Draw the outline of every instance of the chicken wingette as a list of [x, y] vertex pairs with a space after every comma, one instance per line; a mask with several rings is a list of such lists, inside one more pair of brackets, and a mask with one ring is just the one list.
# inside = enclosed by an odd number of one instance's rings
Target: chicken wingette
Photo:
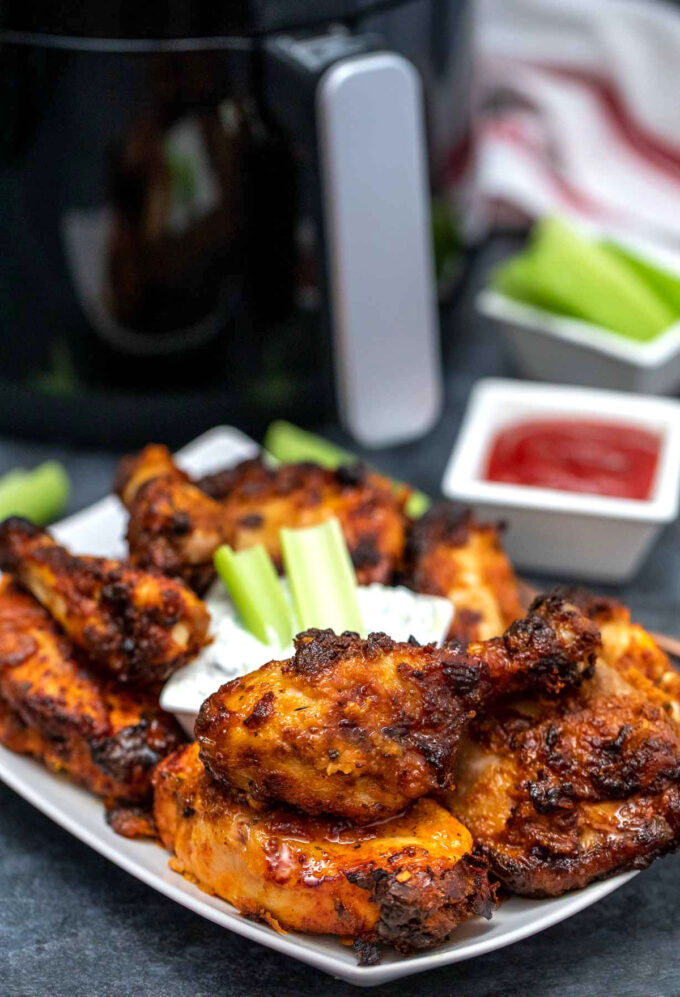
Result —
[[88, 670], [67, 639], [59, 630], [45, 609], [29, 594], [20, 589], [8, 575], [0, 579], [0, 742], [13, 751], [36, 756], [53, 770], [62, 771], [106, 801], [114, 818], [114, 827], [120, 831], [125, 821], [130, 835], [133, 816], [138, 826], [143, 817], [128, 806], [150, 803], [152, 767], [185, 740], [175, 720], [160, 709], [155, 695], [120, 687]]
[[513, 892], [530, 896], [556, 895], [626, 869], [642, 868], [680, 844], [680, 728], [677, 723], [679, 678], [649, 635], [630, 621], [629, 612], [612, 600], [595, 598], [571, 591], [568, 596], [602, 628], [602, 649], [592, 678], [559, 699], [539, 698], [513, 700], [492, 708], [471, 724], [456, 761], [456, 790], [447, 798], [452, 811], [470, 828], [478, 848], [504, 885]]
[[524, 689], [542, 688], [557, 691], [580, 680], [589, 671], [600, 641], [597, 628], [560, 598], [550, 597], [537, 601], [527, 617], [514, 623], [501, 638], [468, 645], [466, 651], [458, 644], [442, 648], [393, 641], [384, 634], [372, 634], [365, 640], [352, 633], [310, 630], [295, 638], [296, 655], [287, 661], [270, 663], [225, 685], [203, 703], [195, 727], [203, 761], [214, 776], [247, 792], [253, 799], [282, 801], [310, 813], [330, 813], [365, 822], [396, 814], [412, 800], [451, 784], [453, 764], [461, 734], [477, 710], [491, 699]]
[[565, 587], [560, 590], [561, 594], [572, 602], [598, 626], [602, 640], [601, 660], [619, 673], [628, 684], [634, 686], [647, 698], [661, 705], [676, 722], [680, 723], [680, 673], [671, 664], [668, 657], [661, 649], [651, 635], [640, 625], [632, 622], [630, 610], [613, 598], [595, 595], [583, 589]]
[[219, 544], [228, 543], [237, 550], [263, 543], [279, 568], [281, 560], [279, 530], [283, 527], [303, 527], [315, 525], [334, 517], [339, 519], [360, 583], [389, 582], [402, 560], [405, 538], [407, 489], [395, 493], [387, 480], [358, 466], [329, 471], [313, 464], [297, 464], [273, 468], [253, 459], [194, 483], [174, 465], [167, 449], [151, 445], [136, 457], [123, 460], [116, 488], [129, 511], [128, 544], [135, 564], [155, 566], [167, 574], [181, 576], [200, 589], [212, 578], [212, 555]]
[[76, 557], [56, 543], [48, 533], [25, 520], [13, 516], [0, 524], [0, 567], [13, 573], [21, 585], [32, 593], [62, 627], [75, 644], [83, 650], [92, 664], [106, 670], [122, 682], [151, 686], [162, 682], [197, 653], [207, 640], [209, 617], [206, 607], [188, 587], [159, 573], [152, 573], [133, 568], [123, 562], [94, 557]]
[[122, 459], [114, 488], [129, 512], [127, 539], [131, 561], [140, 567], [157, 569], [168, 576], [181, 578], [199, 593], [205, 591], [214, 577], [213, 556], [216, 549], [228, 540], [227, 522], [221, 505], [191, 482], [190, 477], [176, 466], [168, 449], [158, 445], [149, 445], [139, 454]]
[[478, 523], [469, 515], [459, 515], [450, 506], [440, 505], [412, 524], [408, 532], [404, 573], [406, 583], [416, 591], [446, 597], [453, 603], [455, 611], [450, 636], [463, 641], [488, 639], [500, 635], [511, 622], [522, 615], [515, 574], [502, 546], [499, 528], [495, 525]]
[[474, 915], [490, 916], [496, 901], [484, 861], [473, 856], [471, 834], [437, 802], [423, 798], [392, 819], [361, 828], [329, 817], [312, 817], [282, 808], [252, 808], [240, 793], [218, 784], [204, 769], [195, 743], [166, 758], [154, 772], [155, 819], [163, 843], [173, 854], [170, 866], [198, 884], [200, 888], [232, 903], [242, 913], [259, 919], [276, 929], [339, 935], [353, 941], [362, 962], [376, 961], [376, 943], [386, 943], [405, 953], [446, 942], [458, 924]]

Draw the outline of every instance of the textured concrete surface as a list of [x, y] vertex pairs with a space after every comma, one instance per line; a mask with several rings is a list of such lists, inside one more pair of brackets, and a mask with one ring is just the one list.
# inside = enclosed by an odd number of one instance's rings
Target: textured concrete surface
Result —
[[[324, 995], [339, 997], [357, 990], [222, 930], [152, 891], [68, 835], [8, 789], [0, 785], [0, 994], [60, 997], [119, 997], [130, 994], [166, 997], [220, 994], [229, 997]], [[658, 995], [680, 993], [680, 856], [667, 858], [597, 905], [540, 935], [485, 957], [375, 990], [382, 997], [477, 995]], [[472, 304], [474, 287], [497, 249], [484, 254], [446, 325], [447, 398], [445, 415], [436, 431], [424, 441], [371, 458], [376, 463], [435, 494], [472, 384], [476, 376], [511, 374], [490, 326], [475, 316]], [[680, 525], [668, 529], [634, 584], [620, 591], [642, 622], [656, 629], [680, 633]], [[72, 510], [83, 507], [109, 490], [115, 455], [58, 450], [33, 444], [0, 441], [0, 471], [56, 455], [66, 462], [74, 483]]]

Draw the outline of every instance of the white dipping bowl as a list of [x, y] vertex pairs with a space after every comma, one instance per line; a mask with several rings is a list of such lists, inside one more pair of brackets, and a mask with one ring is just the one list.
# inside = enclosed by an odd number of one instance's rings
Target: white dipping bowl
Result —
[[518, 302], [496, 291], [486, 289], [477, 297], [477, 308], [482, 314], [497, 321], [502, 335], [519, 370], [526, 376], [542, 380], [656, 394], [671, 393], [680, 383], [680, 323], [675, 323], [650, 342], [638, 343], [603, 327], [573, 318], [564, 317], [537, 307]]
[[[502, 379], [485, 379], [478, 382], [470, 397], [465, 418], [441, 485], [446, 496], [470, 506], [479, 517], [502, 519], [507, 523], [506, 545], [510, 558], [520, 568], [561, 576], [618, 583], [627, 581], [634, 575], [663, 527], [678, 516], [680, 485], [680, 403], [672, 399], [651, 398], [615, 392]], [[616, 498], [483, 480], [486, 463], [495, 434], [504, 426], [524, 420], [569, 418], [618, 422], [657, 432], [662, 439], [659, 460], [649, 499], [642, 500]]]

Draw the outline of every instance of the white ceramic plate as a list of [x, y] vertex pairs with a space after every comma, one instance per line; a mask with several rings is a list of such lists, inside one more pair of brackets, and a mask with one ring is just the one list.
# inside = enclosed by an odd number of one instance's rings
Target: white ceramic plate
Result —
[[[168, 868], [168, 854], [154, 843], [128, 840], [114, 834], [104, 821], [102, 804], [85, 791], [69, 783], [66, 778], [50, 773], [34, 760], [13, 754], [0, 746], [0, 779], [58, 824], [129, 873], [198, 914], [233, 931], [351, 983], [362, 986], [372, 986], [481, 955], [520, 940], [546, 928], [587, 907], [625, 883], [634, 873], [624, 874], [562, 898], [540, 901], [513, 899], [504, 904], [490, 922], [478, 918], [463, 925], [450, 943], [427, 953], [403, 958], [385, 949], [380, 966], [359, 967], [351, 950], [332, 938], [279, 933], [243, 918], [227, 903], [207, 895]], [[125, 517], [115, 497], [111, 496], [59, 524], [54, 530], [59, 539], [79, 553], [114, 555], [123, 554]], [[203, 473], [253, 455], [257, 448], [252, 441], [230, 428], [217, 428], [202, 436], [183, 451], [179, 461], [192, 473]]]

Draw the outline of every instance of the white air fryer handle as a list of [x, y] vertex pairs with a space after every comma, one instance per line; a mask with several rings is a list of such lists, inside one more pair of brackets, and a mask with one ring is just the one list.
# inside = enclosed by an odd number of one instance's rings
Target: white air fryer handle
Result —
[[328, 261], [328, 274], [339, 411], [346, 427], [364, 446], [379, 447], [416, 438], [430, 429], [440, 413], [442, 398], [441, 370], [430, 221], [421, 84], [417, 71], [405, 58], [385, 51], [351, 57], [334, 64], [321, 76], [316, 93], [320, 172]]

